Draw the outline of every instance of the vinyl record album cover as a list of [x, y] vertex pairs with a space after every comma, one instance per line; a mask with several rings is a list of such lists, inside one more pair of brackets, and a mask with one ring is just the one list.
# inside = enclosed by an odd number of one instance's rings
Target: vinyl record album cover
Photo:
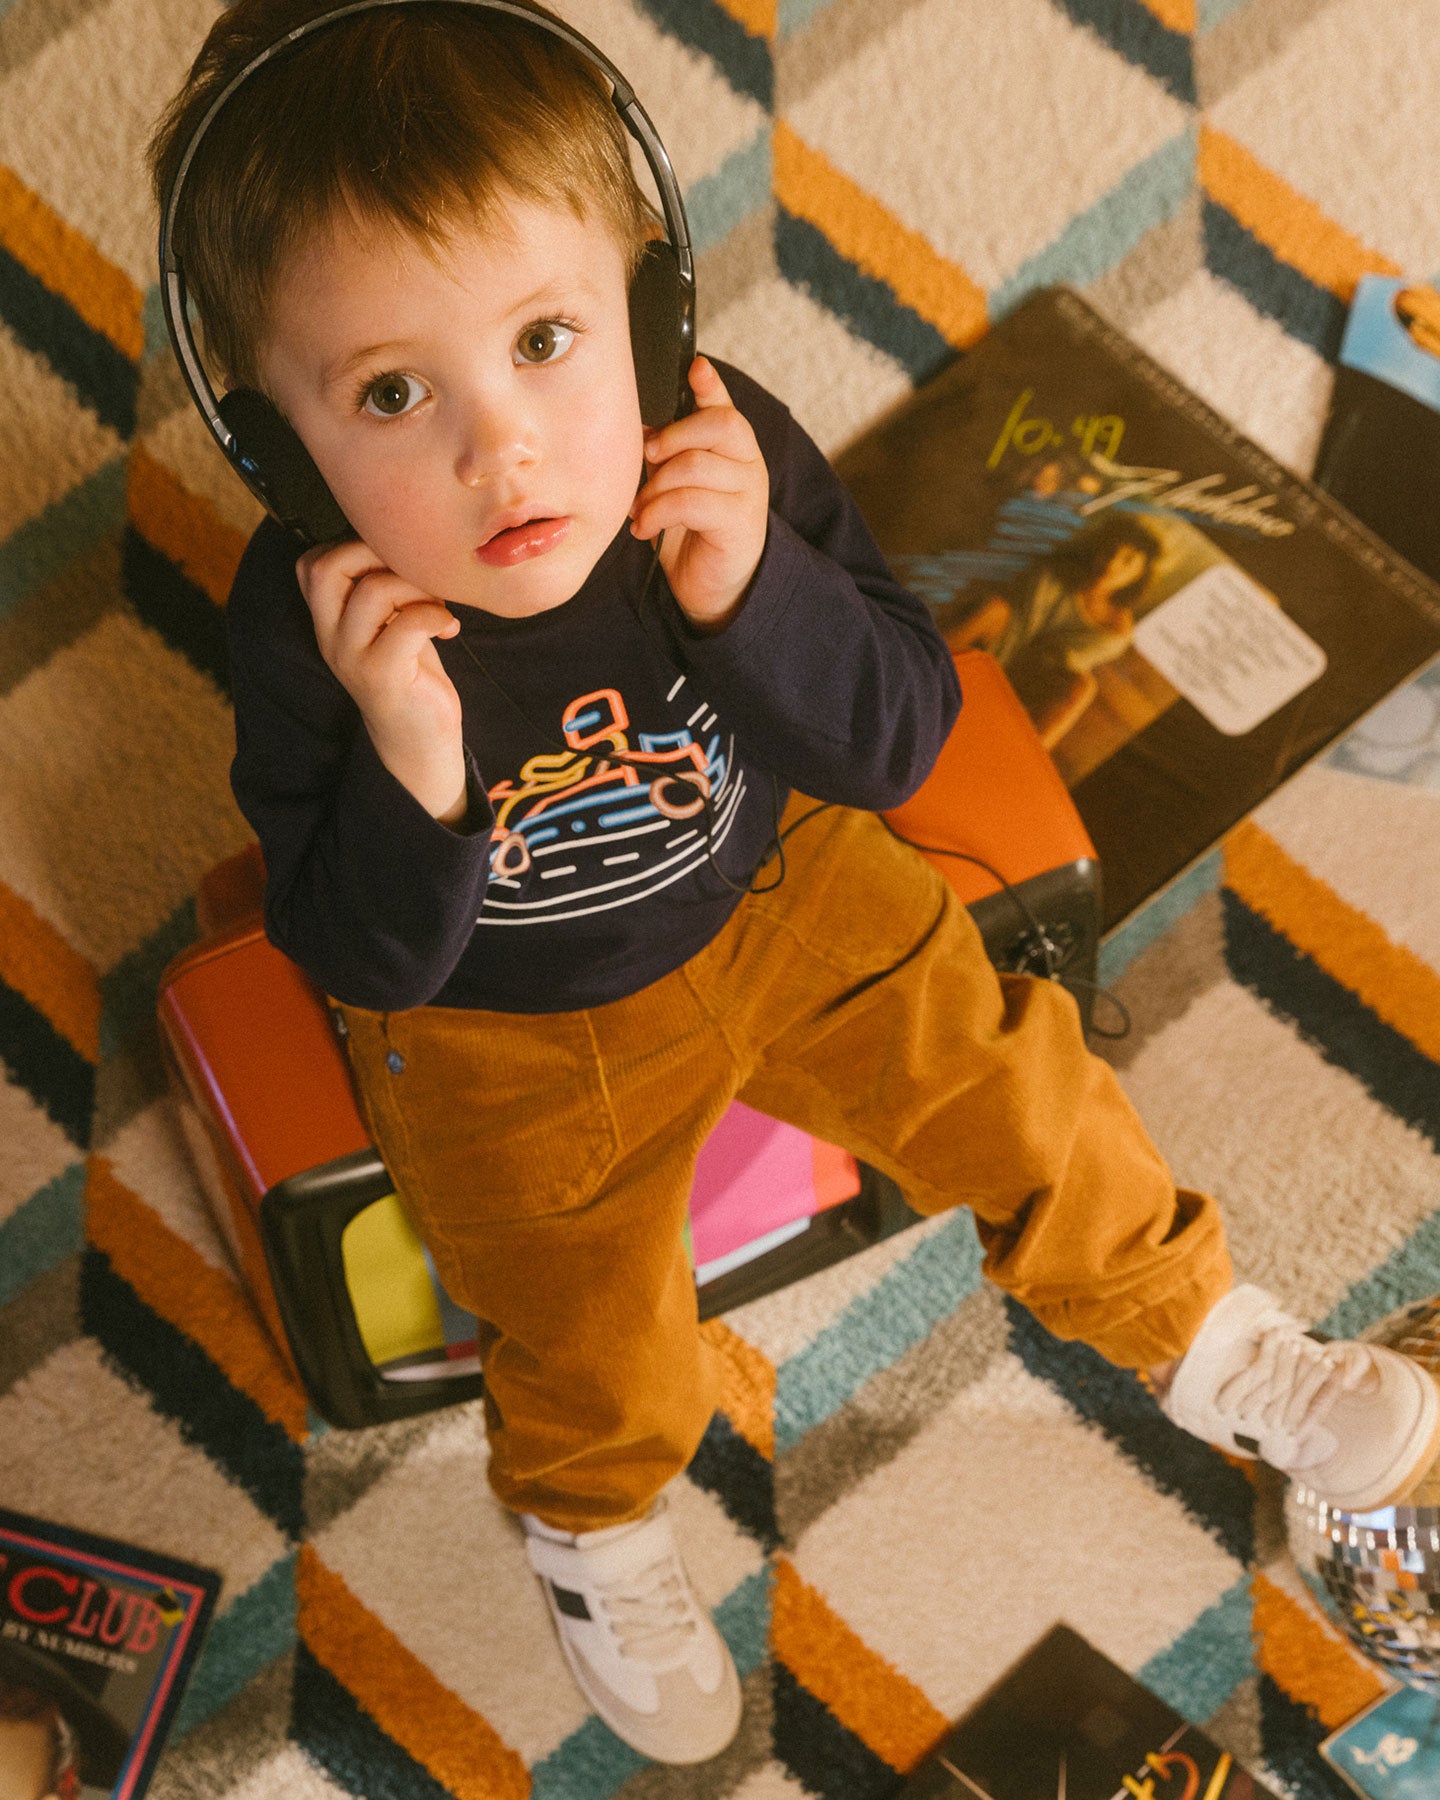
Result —
[[0, 1792], [45, 1800], [139, 1800], [146, 1790], [218, 1594], [220, 1575], [171, 1558], [0, 1509]]
[[927, 600], [952, 647], [981, 646], [999, 657], [1071, 791], [1103, 866], [1106, 928], [1134, 910], [1440, 649], [1440, 591], [1314, 485], [1283, 469], [1066, 288], [1039, 291], [842, 455], [836, 464], [900, 579]]
[[919, 1768], [903, 1791], [907, 1800], [1275, 1800], [1274, 1795], [1224, 1751], [1071, 1629], [1058, 1624], [995, 1686]]
[[1319, 1752], [1362, 1800], [1435, 1800], [1440, 1794], [1440, 1695], [1406, 1687], [1381, 1699], [1321, 1743]]
[[1409, 283], [1394, 277], [1366, 276], [1359, 281], [1345, 330], [1326, 426], [1317, 457], [1316, 480], [1405, 557], [1430, 576], [1440, 580], [1440, 291], [1424, 283]]

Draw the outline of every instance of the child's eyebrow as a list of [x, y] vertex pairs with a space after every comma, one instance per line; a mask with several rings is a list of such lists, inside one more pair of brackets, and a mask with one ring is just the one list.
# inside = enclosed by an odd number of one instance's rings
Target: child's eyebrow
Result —
[[[512, 319], [544, 304], [557, 304], [565, 299], [582, 293], [590, 297], [594, 291], [594, 284], [583, 272], [573, 271], [562, 277], [552, 278], [530, 293], [511, 304], [503, 317]], [[320, 372], [321, 390], [331, 389], [361, 364], [394, 354], [402, 355], [413, 346], [413, 340], [387, 340], [359, 348], [323, 366]]]
[[324, 365], [320, 372], [320, 384], [323, 389], [329, 389], [362, 364], [379, 358], [389, 352], [403, 351], [407, 346], [407, 341], [391, 340], [359, 348], [341, 358]]

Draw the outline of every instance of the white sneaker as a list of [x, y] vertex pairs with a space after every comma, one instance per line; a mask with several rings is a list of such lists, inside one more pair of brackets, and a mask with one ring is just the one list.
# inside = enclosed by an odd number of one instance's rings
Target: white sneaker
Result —
[[1212, 1309], [1178, 1368], [1162, 1406], [1169, 1417], [1184, 1429], [1239, 1456], [1261, 1459], [1310, 1488], [1337, 1510], [1362, 1513], [1399, 1502], [1422, 1478], [1440, 1450], [1440, 1387], [1418, 1363], [1394, 1351], [1351, 1341], [1321, 1343], [1307, 1336], [1303, 1322], [1282, 1310], [1272, 1294], [1255, 1286], [1238, 1286]]
[[694, 1764], [715, 1757], [735, 1738], [741, 1715], [740, 1683], [730, 1652], [690, 1586], [662, 1499], [643, 1520], [570, 1538], [525, 1515], [527, 1553], [544, 1589], [561, 1645], [576, 1682], [599, 1716], [627, 1744], [659, 1763]]

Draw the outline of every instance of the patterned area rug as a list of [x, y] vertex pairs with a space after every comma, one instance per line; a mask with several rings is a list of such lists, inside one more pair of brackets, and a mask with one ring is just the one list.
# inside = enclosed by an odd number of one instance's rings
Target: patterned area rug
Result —
[[[370, 1433], [318, 1430], [232, 1277], [170, 1122], [150, 1022], [157, 971], [193, 934], [197, 879], [247, 837], [225, 784], [230, 744], [219, 608], [254, 511], [191, 419], [160, 328], [140, 146], [213, 16], [212, 0], [0, 0], [0, 1319], [0, 1501], [222, 1568], [222, 1607], [154, 1790], [164, 1800], [705, 1798], [879, 1800], [969, 1702], [1056, 1619], [1065, 1619], [1279, 1784], [1310, 1800], [1337, 1793], [1313, 1746], [1378, 1691], [1376, 1678], [1305, 1605], [1278, 1542], [1276, 1492], [1169, 1428], [1134, 1381], [1051, 1339], [979, 1282], [968, 1220], [937, 1222], [711, 1327], [729, 1372], [724, 1407], [675, 1499], [691, 1561], [745, 1674], [746, 1726], [729, 1753], [697, 1772], [645, 1767], [584, 1712], [556, 1651], [515, 1530], [486, 1497], [482, 1424], [472, 1408]], [[1068, 279], [1284, 462], [1310, 467], [1346, 299], [1362, 271], [1440, 271], [1440, 73], [1428, 0], [611, 0], [570, 0], [561, 9], [612, 53], [650, 105], [684, 182], [701, 248], [702, 342], [772, 385], [834, 450], [1038, 284]], [[1289, 787], [1107, 946], [1106, 969], [1137, 1021], [1115, 1061], [1180, 1177], [1223, 1195], [1240, 1269], [1335, 1330], [1440, 1288], [1439, 684], [1424, 679]]]

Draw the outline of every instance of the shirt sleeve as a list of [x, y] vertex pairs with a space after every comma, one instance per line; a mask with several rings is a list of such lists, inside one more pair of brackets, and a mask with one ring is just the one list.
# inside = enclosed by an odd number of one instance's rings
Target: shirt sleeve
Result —
[[456, 830], [435, 821], [381, 762], [353, 702], [320, 657], [308, 611], [294, 575], [294, 551], [282, 530], [267, 520], [259, 527], [240, 565], [226, 614], [237, 744], [231, 775], [236, 800], [259, 840], [267, 872], [265, 915], [267, 936], [328, 993], [346, 1003], [385, 1011], [423, 1004], [441, 988], [466, 946], [485, 892], [492, 813], [480, 773], [466, 750], [468, 811]]
[[784, 406], [739, 371], [719, 365], [729, 393], [753, 425], [770, 474], [771, 498], [766, 545], [742, 608], [722, 631], [707, 636], [694, 630], [667, 591], [665, 602], [673, 633], [702, 690], [735, 726], [750, 749], [787, 783], [818, 799], [876, 811], [895, 807], [912, 794], [928, 775], [959, 712], [960, 692], [953, 659], [922, 601], [896, 582], [854, 502], [820, 451]]

